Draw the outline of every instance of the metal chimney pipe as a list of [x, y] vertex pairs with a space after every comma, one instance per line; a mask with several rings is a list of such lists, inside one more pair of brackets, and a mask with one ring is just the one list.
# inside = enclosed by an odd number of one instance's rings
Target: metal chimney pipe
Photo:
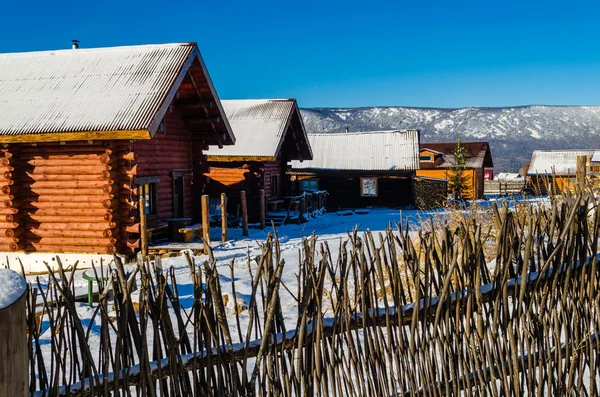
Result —
[[79, 42], [81, 41], [77, 40], [71, 40], [72, 42], [72, 49], [78, 49], [79, 47]]

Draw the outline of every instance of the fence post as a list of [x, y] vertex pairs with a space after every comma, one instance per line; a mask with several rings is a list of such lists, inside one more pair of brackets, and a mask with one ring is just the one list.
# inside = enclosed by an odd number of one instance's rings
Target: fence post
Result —
[[145, 201], [145, 192], [146, 186], [142, 184], [139, 188], [139, 207], [140, 229], [140, 246], [143, 257], [147, 255], [148, 245], [148, 240], [147, 223]]
[[204, 254], [208, 254], [208, 250], [210, 245], [210, 230], [209, 207], [209, 195], [202, 195], [201, 199], [202, 211], [202, 228], [203, 238]]
[[243, 236], [248, 236], [248, 219], [247, 208], [246, 193], [243, 189], [240, 193], [241, 197], [241, 208], [242, 216], [243, 232]]
[[265, 193], [264, 189], [260, 189], [260, 228], [263, 229], [265, 228], [266, 214], [266, 210]]
[[576, 171], [576, 179], [581, 191], [583, 191], [585, 187], [586, 169], [587, 157], [585, 156], [577, 156]]
[[221, 193], [221, 216], [222, 238], [222, 242], [226, 242], [228, 237], [227, 222], [227, 198], [225, 193]]
[[0, 315], [0, 396], [14, 396], [23, 397], [28, 395], [28, 380], [29, 374], [26, 329], [26, 295], [27, 284], [22, 276], [10, 269], [0, 269]]

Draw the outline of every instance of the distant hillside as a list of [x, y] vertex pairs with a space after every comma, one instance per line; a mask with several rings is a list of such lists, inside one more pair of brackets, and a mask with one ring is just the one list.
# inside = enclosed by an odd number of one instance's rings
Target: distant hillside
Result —
[[438, 108], [388, 107], [342, 108], [321, 108], [301, 109], [305, 125], [309, 132], [343, 132], [347, 128], [351, 131], [362, 131], [396, 129], [421, 129], [421, 142], [455, 141], [459, 134], [464, 141], [481, 140], [490, 141], [496, 171], [516, 170], [528, 162], [534, 149], [557, 149], [600, 148], [600, 106], [524, 106], [520, 107], [444, 109]]

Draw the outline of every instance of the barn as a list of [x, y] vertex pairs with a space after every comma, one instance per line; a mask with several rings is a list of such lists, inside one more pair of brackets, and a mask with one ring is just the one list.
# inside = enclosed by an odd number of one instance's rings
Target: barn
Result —
[[405, 130], [403, 131], [389, 131], [310, 134], [309, 138], [313, 153], [313, 159], [309, 161], [292, 161], [290, 170], [296, 192], [315, 190], [326, 190], [329, 194], [327, 202], [330, 209], [382, 206], [400, 207], [413, 204], [412, 180], [419, 165], [419, 130]]
[[297, 103], [295, 99], [272, 99], [270, 100], [223, 100], [222, 104], [228, 120], [237, 140], [235, 145], [220, 149], [211, 147], [207, 152], [210, 170], [207, 174], [208, 180], [206, 191], [212, 198], [226, 192], [229, 203], [227, 207], [231, 211], [238, 211], [241, 190], [246, 192], [248, 204], [248, 211], [251, 221], [256, 221], [259, 216], [259, 192], [264, 189], [265, 199], [271, 208], [283, 204], [284, 196], [290, 193], [290, 182], [288, 172], [288, 163], [293, 160], [300, 162], [312, 159], [312, 151]]
[[[482, 198], [484, 194], [484, 183], [487, 174], [487, 178], [493, 177], [493, 160], [488, 142], [461, 142], [461, 146], [466, 150], [466, 160], [465, 169], [462, 174], [466, 180], [467, 189], [463, 198], [472, 199]], [[448, 180], [452, 174], [453, 157], [452, 153], [456, 146], [457, 142], [449, 142], [445, 143], [421, 143], [420, 150], [420, 168], [417, 172], [417, 176]]]
[[0, 251], [5, 251], [1, 259], [15, 265], [18, 257], [29, 271], [45, 270], [44, 261], [51, 263], [55, 254], [60, 254], [64, 265], [72, 265], [76, 259], [81, 267], [100, 257], [111, 258], [112, 254], [133, 255], [139, 250], [142, 238], [148, 231], [139, 222], [145, 217], [148, 229], [162, 228], [165, 219], [181, 217], [198, 218], [199, 199], [207, 166], [204, 152], [211, 146], [222, 147], [233, 144], [235, 139], [196, 43], [169, 44], [0, 54], [0, 140], [1, 194]]

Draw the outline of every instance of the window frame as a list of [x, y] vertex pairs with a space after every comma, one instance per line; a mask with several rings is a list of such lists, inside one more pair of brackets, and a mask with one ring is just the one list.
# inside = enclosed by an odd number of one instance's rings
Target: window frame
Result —
[[[360, 177], [360, 193], [361, 197], [378, 197], [378, 178], [376, 177]], [[374, 181], [374, 193], [369, 191], [366, 195], [365, 193], [365, 182], [371, 182]], [[368, 191], [369, 189], [370, 191], [370, 185], [369, 187]]]

